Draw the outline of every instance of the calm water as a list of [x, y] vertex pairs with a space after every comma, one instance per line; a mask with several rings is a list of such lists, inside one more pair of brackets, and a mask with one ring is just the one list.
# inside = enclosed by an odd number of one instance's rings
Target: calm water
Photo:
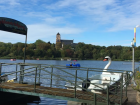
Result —
[[[39, 102], [33, 102], [24, 104], [22, 103], [17, 105], [67, 105], [67, 101], [65, 100], [52, 99], [50, 98], [40, 97], [41, 101], [42, 102], [37, 103]], [[101, 61], [85, 60], [80, 60], [76, 62], [76, 63], [80, 63], [81, 67], [96, 68], [101, 68], [103, 69], [108, 62], [107, 61], [105, 62]], [[132, 64], [131, 62], [117, 61], [112, 61], [112, 62], [109, 68], [110, 69], [126, 70], [131, 71], [132, 69]], [[57, 65], [61, 65], [66, 66], [64, 65], [71, 63], [69, 62], [73, 62], [74, 64], [74, 61], [68, 61], [52, 60], [26, 60], [26, 63], [35, 63], [44, 64]], [[0, 62], [7, 63], [16, 63], [23, 62], [23, 60], [9, 61], [11, 60], [0, 60]], [[2, 70], [2, 72], [14, 71], [15, 70], [11, 67], [3, 67]], [[139, 66], [140, 65], [135, 65], [135, 68]], [[13, 78], [12, 76], [7, 78], [9, 78], [9, 79]], [[43, 81], [43, 80], [40, 82], [45, 82], [47, 81]], [[28, 80], [30, 79], [29, 77]], [[137, 64], [136, 62], [135, 64]]]

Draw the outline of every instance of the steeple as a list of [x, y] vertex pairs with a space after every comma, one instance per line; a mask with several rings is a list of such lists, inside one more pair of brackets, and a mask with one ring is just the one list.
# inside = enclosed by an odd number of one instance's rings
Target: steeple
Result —
[[57, 35], [60, 35], [58, 31]]
[[60, 37], [59, 31], [56, 36], [56, 42], [60, 42], [61, 38]]
[[56, 34], [56, 47], [55, 45], [56, 49], [60, 49], [62, 47], [61, 40], [59, 32]]

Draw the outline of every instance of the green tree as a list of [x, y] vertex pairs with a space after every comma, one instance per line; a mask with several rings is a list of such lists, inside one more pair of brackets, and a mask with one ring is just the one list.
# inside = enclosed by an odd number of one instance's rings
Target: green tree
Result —
[[72, 57], [73, 53], [74, 53], [73, 50], [69, 49], [65, 49], [67, 50], [65, 52], [67, 57]]
[[37, 49], [34, 51], [36, 57], [37, 56], [42, 56], [42, 52], [43, 54], [42, 50]]
[[85, 49], [84, 52], [84, 58], [90, 58], [90, 53], [89, 49]]
[[66, 55], [64, 50], [61, 50], [61, 57], [65, 57], [65, 55]]
[[33, 42], [32, 44], [28, 44], [27, 47], [30, 49], [34, 49], [32, 50], [36, 49], [36, 46]]
[[140, 50], [138, 48], [135, 52], [135, 56], [134, 54], [135, 57], [134, 57], [136, 61], [140, 61]]
[[50, 49], [47, 50], [47, 55], [48, 57], [52, 57], [52, 50]]

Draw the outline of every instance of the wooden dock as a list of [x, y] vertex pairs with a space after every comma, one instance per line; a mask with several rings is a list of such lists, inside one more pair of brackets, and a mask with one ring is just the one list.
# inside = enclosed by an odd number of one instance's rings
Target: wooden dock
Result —
[[[124, 102], [123, 105], [140, 105], [138, 102], [137, 104], [136, 97], [137, 91], [133, 89], [132, 88], [130, 85], [127, 87], [127, 94], [128, 100], [125, 104]], [[70, 101], [69, 100], [68, 105], [82, 105], [82, 103]], [[88, 105], [93, 105], [91, 104], [85, 104]]]
[[[75, 98], [82, 101], [83, 100], [89, 102], [89, 101], [93, 103], [94, 101], [94, 94], [89, 92], [79, 91], [76, 92], [76, 96], [74, 93], [74, 90], [70, 90], [58, 88], [54, 88], [41, 86], [36, 86], [36, 90], [34, 90], [34, 85], [24, 84], [14, 83], [4, 82], [6, 83], [1, 83], [0, 86], [1, 91], [5, 89], [8, 90], [12, 90], [14, 92], [15, 90], [15, 92], [19, 91], [21, 95], [22, 92], [23, 94], [27, 92], [32, 92], [36, 91], [34, 92], [39, 94], [37, 95], [42, 94], [47, 95], [58, 96], [70, 98]], [[107, 96], [106, 94], [98, 94], [97, 98], [96, 99], [97, 104], [98, 102], [101, 103], [106, 103], [106, 100], [104, 98], [108, 97]], [[120, 96], [116, 96], [116, 95], [109, 94], [109, 96], [110, 102], [114, 102], [118, 104], [120, 103]], [[127, 97], [123, 97], [122, 99], [122, 103], [126, 103], [127, 99]]]
[[136, 92], [138, 91], [135, 90], [129, 85], [127, 89], [127, 94], [128, 100], [126, 104], [123, 105], [140, 105], [138, 102], [137, 104], [136, 97]]
[[[83, 81], [88, 78], [89, 71], [94, 73], [95, 72], [103, 72], [95, 68], [93, 68], [73, 69], [73, 73], [69, 73], [68, 68], [57, 65], [56, 66], [52, 65], [42, 65], [41, 67], [41, 64], [37, 65], [33, 64], [15, 64], [17, 65], [15, 67], [17, 72], [13, 72], [6, 75], [8, 76], [10, 75], [14, 76], [19, 79], [16, 83], [8, 82], [3, 81], [5, 80], [1, 80], [0, 86], [0, 90], [1, 92], [14, 93], [28, 95], [35, 96], [52, 98], [70, 101], [73, 101], [81, 103], [87, 103], [93, 105], [137, 105], [136, 100], [136, 92], [130, 87], [128, 87], [128, 84], [132, 78], [133, 74], [132, 76], [129, 74], [132, 74], [131, 71], [117, 70], [116, 69], [117, 74], [118, 72], [122, 74], [121, 77], [122, 77], [120, 81], [116, 82], [117, 83], [112, 86], [105, 85], [107, 86], [107, 88], [102, 90], [104, 94], [95, 94], [91, 92], [83, 91], [76, 90], [78, 81]], [[65, 88], [65, 83], [68, 83], [66, 82], [73, 84], [76, 88], [72, 90], [69, 90]], [[34, 84], [29, 84], [29, 80], [27, 85], [22, 82], [26, 82], [23, 80], [28, 78], [34, 78], [33, 83]], [[85, 77], [84, 78], [79, 76], [78, 76], [77, 72], [79, 71], [86, 71], [87, 73]], [[45, 81], [49, 83], [48, 84], [46, 83], [40, 85], [42, 86], [37, 85], [37, 81], [39, 84], [41, 79], [45, 79]], [[55, 83], [56, 79], [58, 83], [58, 81], [63, 82], [62, 84], [57, 84]], [[4, 67], [8, 65], [12, 65], [13, 66], [14, 64], [3, 64]], [[54, 73], [54, 69], [60, 72], [59, 73], [55, 72]], [[124, 84], [123, 82], [124, 78], [126, 80]], [[65, 72], [66, 76], [65, 75], [61, 75], [59, 74], [64, 74]], [[27, 75], [30, 74], [33, 73], [33, 75]], [[23, 67], [26, 66], [26, 68]]]

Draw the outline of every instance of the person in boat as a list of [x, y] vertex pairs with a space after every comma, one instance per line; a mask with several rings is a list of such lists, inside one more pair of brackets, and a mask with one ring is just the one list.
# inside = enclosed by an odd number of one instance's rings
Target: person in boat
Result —
[[71, 61], [70, 66], [72, 66], [72, 62]]
[[75, 61], [74, 64], [75, 66]]

